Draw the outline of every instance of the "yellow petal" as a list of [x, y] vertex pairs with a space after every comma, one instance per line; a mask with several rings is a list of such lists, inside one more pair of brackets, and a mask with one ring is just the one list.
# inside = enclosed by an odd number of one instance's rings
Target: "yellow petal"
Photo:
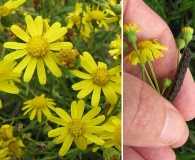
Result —
[[28, 15], [27, 14], [26, 19], [27, 28], [29, 32], [32, 37], [37, 36], [37, 31], [34, 21], [30, 15]]
[[24, 77], [24, 82], [29, 82], [31, 79], [35, 70], [36, 65], [37, 61], [37, 59], [35, 58], [31, 58], [31, 59], [28, 64], [25, 71], [24, 75], [23, 79]]
[[69, 149], [73, 141], [73, 137], [72, 137], [69, 135], [68, 135], [65, 140], [59, 152], [60, 157], [61, 156], [64, 156]]
[[47, 39], [48, 39], [54, 35], [57, 30], [61, 27], [61, 24], [58, 22], [57, 22], [53, 24], [47, 31], [44, 35], [43, 37]]
[[18, 59], [22, 57], [27, 54], [27, 50], [25, 49], [21, 49], [23, 50], [17, 50], [8, 54], [3, 58], [6, 59], [14, 59], [12, 60]]
[[103, 145], [105, 143], [104, 140], [103, 140], [100, 138], [92, 134], [88, 133], [84, 133], [83, 136], [85, 137], [90, 141], [96, 143], [94, 144]]
[[48, 43], [51, 43], [57, 40], [65, 35], [67, 31], [67, 28], [63, 27], [53, 32], [52, 36], [47, 39]]
[[65, 48], [72, 49], [73, 47], [72, 43], [68, 42], [59, 42], [55, 43], [49, 44], [49, 49], [54, 51], [58, 51], [63, 48]]
[[28, 42], [30, 38], [30, 36], [23, 30], [18, 26], [16, 25], [12, 25], [11, 27], [11, 31], [18, 37], [22, 40], [26, 42]]
[[57, 77], [61, 77], [62, 75], [62, 73], [60, 69], [54, 61], [49, 55], [48, 53], [44, 58], [43, 58], [45, 63], [51, 72]]
[[96, 116], [101, 110], [101, 108], [99, 107], [95, 107], [93, 108], [87, 113], [83, 116], [82, 121], [86, 123]]
[[[58, 127], [58, 128], [54, 129], [51, 130], [48, 132], [48, 137], [55, 137], [60, 135], [65, 132], [64, 131], [66, 131], [66, 127]], [[66, 133], [66, 132], [65, 133]]]
[[41, 85], [45, 85], [46, 81], [46, 76], [44, 64], [42, 59], [37, 59], [37, 73], [39, 81], [39, 82]]
[[26, 44], [25, 43], [11, 42], [6, 42], [6, 44], [5, 42], [3, 46], [6, 48], [15, 49], [25, 49], [26, 48]]
[[42, 35], [43, 27], [43, 20], [41, 16], [37, 16], [35, 19], [34, 24], [35, 22], [35, 27], [37, 31], [37, 36], [41, 36]]
[[91, 103], [92, 107], [97, 107], [99, 103], [100, 100], [101, 88], [100, 86], [94, 85], [94, 88], [92, 96]]
[[76, 76], [83, 79], [90, 79], [93, 77], [91, 75], [77, 70], [71, 70], [70, 72]]
[[93, 58], [88, 52], [84, 52], [83, 55], [84, 56], [80, 56], [81, 60], [81, 65], [87, 72], [91, 73], [97, 68], [97, 64], [95, 62]]
[[70, 122], [72, 119], [71, 118], [67, 113], [67, 112], [60, 108], [56, 108], [55, 111], [66, 123]]

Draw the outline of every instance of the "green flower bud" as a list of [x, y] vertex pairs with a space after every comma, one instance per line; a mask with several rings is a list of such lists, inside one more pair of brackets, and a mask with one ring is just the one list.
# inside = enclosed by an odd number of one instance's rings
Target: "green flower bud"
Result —
[[180, 50], [184, 48], [186, 43], [185, 42], [183, 39], [179, 39], [177, 42], [178, 49]]
[[189, 43], [190, 40], [191, 42], [193, 34], [194, 33], [194, 29], [190, 27], [183, 27], [181, 31], [182, 31], [182, 35], [183, 39], [187, 42], [185, 43]]
[[163, 80], [163, 88], [165, 89], [169, 87], [170, 87], [170, 86], [172, 82], [170, 79], [166, 78]]
[[43, 132], [46, 136], [51, 129], [52, 131], [52, 127], [50, 125], [46, 124], [43, 129]]
[[120, 154], [116, 149], [112, 148], [106, 148], [103, 152], [103, 157], [107, 160], [120, 160]]

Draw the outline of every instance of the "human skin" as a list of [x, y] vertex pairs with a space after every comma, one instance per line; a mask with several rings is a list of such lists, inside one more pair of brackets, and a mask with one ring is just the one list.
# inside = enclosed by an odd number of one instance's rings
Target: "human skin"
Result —
[[[187, 72], [183, 84], [179, 93], [173, 103], [168, 102], [165, 98], [161, 96], [146, 83], [141, 80], [141, 71], [140, 66], [131, 66], [129, 62], [125, 60], [123, 68], [124, 72], [123, 83], [123, 93], [124, 97], [123, 102], [123, 134], [124, 152], [123, 157], [124, 159], [141, 160], [175, 160], [175, 155], [171, 148], [179, 147], [184, 144], [187, 139], [189, 132], [185, 121], [193, 119], [195, 116], [195, 84], [189, 69]], [[123, 3], [123, 23], [127, 25], [131, 21], [135, 22], [138, 26], [138, 28], [142, 28], [141, 32], [137, 33], [138, 40], [136, 41], [157, 39], [164, 46], [168, 47], [168, 51], [162, 51], [165, 57], [154, 60], [153, 64], [158, 81], [161, 82], [166, 77], [173, 78], [177, 65], [177, 47], [173, 36], [169, 28], [165, 22], [141, 0], [124, 0]], [[123, 53], [125, 58], [127, 53]]]

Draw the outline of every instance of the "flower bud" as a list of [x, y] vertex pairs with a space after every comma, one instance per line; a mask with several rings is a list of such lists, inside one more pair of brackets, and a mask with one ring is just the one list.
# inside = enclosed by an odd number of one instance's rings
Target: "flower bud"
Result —
[[107, 160], [120, 160], [120, 154], [116, 149], [112, 148], [106, 148], [103, 152], [103, 157]]
[[166, 78], [163, 80], [163, 88], [165, 89], [169, 87], [170, 87], [170, 86], [172, 82], [170, 79]]
[[183, 39], [179, 39], [177, 42], [178, 49], [180, 50], [184, 48], [186, 43], [185, 42]]
[[182, 35], [183, 39], [187, 42], [185, 43], [189, 43], [190, 40], [191, 42], [193, 34], [194, 33], [194, 29], [190, 27], [183, 27], [181, 31], [182, 31]]

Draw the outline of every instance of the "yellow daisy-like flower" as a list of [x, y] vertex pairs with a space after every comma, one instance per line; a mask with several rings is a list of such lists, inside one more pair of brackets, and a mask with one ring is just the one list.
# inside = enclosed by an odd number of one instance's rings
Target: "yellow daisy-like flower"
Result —
[[109, 29], [109, 25], [108, 27], [106, 20], [109, 18], [106, 17], [108, 13], [106, 13], [106, 10], [101, 11], [100, 9], [99, 11], [99, 4], [95, 10], [93, 5], [93, 7], [87, 6], [86, 7], [86, 12], [84, 12], [83, 16], [84, 16], [83, 18], [84, 24], [88, 25], [86, 24], [90, 25], [91, 29], [92, 27], [93, 29], [92, 20], [94, 25], [96, 23], [98, 27], [101, 27], [103, 24], [103, 27], [107, 30]]
[[19, 79], [21, 75], [21, 74], [14, 71], [13, 70], [14, 66], [15, 67], [16, 64], [17, 63], [12, 60], [4, 60], [0, 61], [0, 91], [2, 91], [13, 94], [17, 94], [19, 93], [19, 89], [15, 86], [14, 81], [15, 79], [15, 81], [19, 81]]
[[113, 58], [116, 59], [120, 59], [121, 51], [121, 39], [120, 35], [116, 34], [116, 38], [117, 36], [116, 40], [112, 41], [110, 45], [110, 49], [112, 50], [109, 50], [109, 53], [114, 55]]
[[75, 101], [72, 102], [71, 107], [71, 117], [69, 116], [67, 112], [60, 108], [56, 108], [56, 110], [55, 110], [57, 114], [60, 118], [52, 116], [48, 118], [51, 121], [57, 124], [63, 126], [52, 130], [48, 132], [48, 136], [51, 137], [57, 137], [54, 139], [54, 143], [59, 144], [59, 143], [63, 143], [59, 153], [60, 156], [64, 156], [69, 149], [73, 141], [74, 141], [76, 145], [79, 149], [84, 150], [87, 148], [88, 140], [98, 145], [103, 145], [104, 141], [95, 135], [94, 134], [100, 133], [105, 130], [100, 126], [96, 126], [105, 120], [105, 115], [97, 116], [101, 110], [101, 108], [100, 107], [96, 107], [92, 109], [87, 113], [84, 116], [83, 114], [85, 107], [85, 103], [83, 100], [79, 100], [78, 103]]
[[45, 98], [45, 95], [43, 94], [40, 96], [38, 96], [32, 99], [25, 102], [24, 103], [25, 106], [21, 109], [24, 110], [26, 110], [23, 115], [25, 115], [30, 112], [30, 120], [32, 120], [36, 117], [35, 116], [37, 112], [37, 116], [38, 122], [41, 122], [42, 120], [42, 111], [43, 113], [47, 118], [52, 115], [49, 109], [54, 110], [55, 110], [55, 104], [54, 100], [49, 98]]
[[0, 5], [0, 18], [4, 16], [6, 16], [10, 14], [14, 9], [18, 7], [25, 2], [27, 1], [25, 0], [8, 0], [4, 5]]
[[12, 155], [17, 156], [15, 157], [19, 158], [23, 156], [23, 152], [21, 148], [21, 147], [25, 147], [22, 141], [23, 140], [18, 140], [15, 138], [9, 138], [11, 139], [7, 139], [6, 141], [1, 141], [0, 148], [3, 148], [1, 149], [0, 150], [0, 158], [2, 157], [6, 158], [7, 156]]
[[66, 18], [66, 19], [68, 22], [67, 28], [72, 28], [75, 24], [79, 29], [80, 25], [81, 21], [80, 22], [81, 18], [80, 15], [82, 12], [82, 8], [83, 4], [81, 3], [76, 3], [75, 8], [75, 12], [73, 13], [69, 13], [67, 17]]
[[[145, 63], [146, 63], [147, 60], [154, 61], [155, 57], [156, 59], [165, 56], [158, 50], [165, 50], [169, 49], [165, 46], [163, 46], [156, 40], [151, 41], [149, 40], [145, 40], [140, 42], [137, 44], [137, 46], [142, 62]], [[136, 54], [135, 50], [134, 50], [128, 54], [125, 58], [124, 60], [129, 60], [131, 64], [132, 65], [136, 65], [140, 62]]]
[[118, 116], [114, 116], [110, 117], [110, 118], [106, 123], [102, 125], [106, 131], [101, 134], [100, 133], [100, 138], [104, 139], [105, 141], [104, 147], [107, 148], [114, 146], [120, 151], [121, 149], [121, 120], [120, 113]]
[[75, 90], [82, 90], [78, 93], [77, 98], [82, 99], [90, 93], [93, 92], [91, 100], [92, 107], [97, 107], [100, 100], [101, 90], [102, 90], [107, 100], [111, 103], [116, 103], [117, 101], [117, 93], [121, 95], [121, 87], [120, 85], [121, 77], [117, 75], [120, 71], [120, 66], [117, 66], [112, 68], [108, 70], [106, 64], [102, 62], [98, 62], [98, 66], [92, 57], [88, 52], [84, 52], [82, 57], [80, 55], [81, 61], [81, 65], [89, 74], [77, 70], [73, 70], [69, 72], [80, 78], [85, 79], [73, 85], [72, 88]]
[[59, 77], [63, 74], [62, 73], [55, 61], [55, 56], [53, 51], [58, 51], [62, 48], [68, 48], [72, 49], [72, 43], [66, 42], [56, 42], [56, 39], [57, 40], [64, 36], [67, 31], [66, 27], [61, 27], [61, 24], [58, 22], [54, 23], [46, 32], [47, 33], [43, 33], [43, 20], [41, 16], [37, 16], [34, 21], [31, 16], [27, 14], [26, 19], [27, 28], [28, 32], [23, 31], [21, 28], [16, 25], [12, 25], [11, 27], [11, 31], [25, 43], [11, 42], [7, 42], [3, 44], [5, 48], [15, 49], [17, 50], [5, 56], [4, 59], [18, 59], [24, 56], [25, 56], [21, 62], [15, 67], [13, 71], [15, 72], [19, 72], [19, 73], [25, 69], [23, 68], [26, 68], [23, 79], [24, 79], [24, 82], [29, 82], [31, 79], [35, 70], [35, 68], [37, 69], [37, 73], [40, 84], [44, 85], [46, 82], [46, 76], [44, 62], [46, 65], [53, 74], [54, 76]]

